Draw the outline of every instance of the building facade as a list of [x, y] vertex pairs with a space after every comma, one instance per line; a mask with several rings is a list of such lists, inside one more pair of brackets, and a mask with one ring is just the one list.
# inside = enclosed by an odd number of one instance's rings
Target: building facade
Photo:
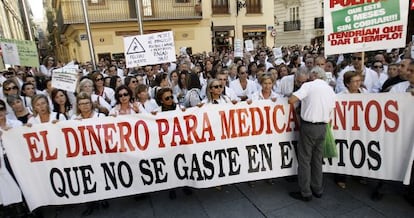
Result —
[[318, 44], [323, 43], [324, 28], [323, 13], [323, 0], [274, 0], [274, 18], [276, 34], [275, 44], [279, 47], [282, 46], [293, 45], [297, 44], [302, 45]]
[[[23, 17], [19, 5], [21, 1], [11, 0], [4, 0], [0, 2], [0, 37], [10, 39], [25, 40], [25, 35]], [[0, 70], [5, 68], [2, 56], [0, 59]]]
[[[194, 53], [200, 53], [204, 51], [220, 50], [233, 50], [234, 39], [253, 39], [256, 46], [273, 46], [274, 39], [270, 34], [273, 28], [273, 1], [253, 0], [141, 0], [141, 12], [144, 34], [163, 31], [173, 31], [176, 49], [177, 53], [181, 47], [188, 47]], [[136, 0], [88, 0], [87, 4], [92, 40], [96, 55], [94, 59], [118, 59], [123, 57], [124, 53], [123, 37], [127, 36], [138, 35], [139, 31], [137, 19]], [[56, 44], [56, 52], [59, 59], [66, 62], [75, 59], [82, 62], [90, 60], [86, 29], [81, 6], [81, 0], [57, 0], [50, 3], [55, 14], [56, 22], [54, 33]]]
[[235, 0], [231, 1], [211, 0], [211, 8], [205, 11], [211, 15], [212, 45], [213, 51], [233, 50], [235, 40], [239, 39], [243, 41], [252, 39], [255, 49], [266, 46], [273, 47], [274, 39], [272, 32], [274, 28], [273, 11], [273, 1], [255, 0]]

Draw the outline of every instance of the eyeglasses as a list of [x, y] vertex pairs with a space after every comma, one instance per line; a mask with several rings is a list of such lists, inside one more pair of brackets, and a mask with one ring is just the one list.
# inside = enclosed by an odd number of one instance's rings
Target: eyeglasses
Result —
[[120, 97], [125, 97], [129, 96], [129, 93], [121, 93], [117, 95]]
[[9, 91], [13, 89], [14, 90], [18, 90], [18, 87], [16, 86], [11, 86], [13, 87], [5, 88], [4, 89], [5, 91]]
[[211, 88], [216, 88], [214, 89], [223, 88], [223, 86], [221, 85], [213, 85], [215, 86], [211, 86]]
[[131, 83], [137, 83], [137, 80], [132, 80]]
[[83, 106], [88, 105], [92, 102], [85, 102], [81, 103], [78, 103], [78, 106]]
[[239, 74], [246, 74], [248, 72], [239, 72]]
[[54, 59], [48, 59], [48, 61], [54, 61]]
[[362, 57], [352, 57], [352, 60], [357, 60], [361, 61], [362, 59]]
[[384, 68], [381, 66], [372, 66], [375, 68]]
[[95, 81], [99, 82], [97, 81], [103, 81], [105, 79], [101, 77], [100, 78], [96, 78]]
[[164, 101], [173, 100], [173, 96], [168, 96], [164, 98]]

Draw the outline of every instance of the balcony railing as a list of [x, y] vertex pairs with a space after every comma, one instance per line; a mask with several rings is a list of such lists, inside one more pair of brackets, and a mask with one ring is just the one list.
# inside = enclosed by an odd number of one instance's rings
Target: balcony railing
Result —
[[324, 27], [324, 17], [315, 17], [314, 20], [314, 29], [323, 29]]
[[297, 31], [301, 29], [301, 24], [300, 20], [297, 20], [293, 21], [288, 21], [284, 22], [284, 29], [285, 33], [287, 31]]
[[228, 0], [212, 0], [212, 10], [213, 14], [229, 14], [229, 4]]
[[[171, 0], [141, 0], [141, 13], [143, 21], [160, 20], [171, 20], [194, 19], [202, 19], [202, 14], [195, 7], [199, 0], [191, 0], [182, 2]], [[104, 22], [135, 21], [137, 17], [136, 8], [136, 0], [88, 0], [88, 12], [90, 23]], [[60, 23], [67, 24], [84, 23], [84, 18], [82, 10], [81, 0], [61, 0], [60, 11], [62, 12], [56, 11], [62, 14]]]

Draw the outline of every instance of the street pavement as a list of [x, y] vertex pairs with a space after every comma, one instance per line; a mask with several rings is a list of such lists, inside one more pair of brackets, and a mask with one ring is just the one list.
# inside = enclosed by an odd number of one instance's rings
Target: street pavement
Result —
[[[220, 190], [216, 188], [200, 189], [194, 189], [193, 195], [185, 195], [180, 188], [176, 190], [177, 196], [175, 200], [169, 199], [168, 191], [160, 191], [142, 196], [137, 200], [133, 197], [126, 197], [109, 200], [110, 206], [106, 209], [97, 209], [87, 218], [104, 217], [120, 218], [127, 217], [169, 218], [173, 217], [204, 218], [235, 217], [239, 218], [268, 217], [385, 217], [414, 217], [414, 207], [404, 200], [403, 196], [405, 189], [401, 182], [386, 182], [381, 190], [384, 195], [381, 201], [374, 201], [370, 199], [370, 195], [377, 182], [369, 179], [365, 185], [356, 180], [348, 177], [346, 189], [342, 189], [335, 185], [332, 174], [325, 174], [324, 181], [325, 192], [321, 199], [314, 198], [309, 202], [304, 202], [293, 199], [287, 194], [291, 191], [297, 191], [297, 182], [289, 182], [284, 178], [275, 179], [273, 185], [263, 181], [254, 181], [254, 188], [245, 183], [235, 184], [222, 186]], [[49, 218], [67, 218], [82, 217], [82, 213], [86, 207], [85, 203], [78, 205], [67, 205], [63, 207], [50, 207], [42, 208], [43, 216]]]

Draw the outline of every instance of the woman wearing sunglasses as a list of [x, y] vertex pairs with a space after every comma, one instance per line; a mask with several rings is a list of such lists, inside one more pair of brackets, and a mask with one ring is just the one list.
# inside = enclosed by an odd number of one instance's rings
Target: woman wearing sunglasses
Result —
[[116, 89], [115, 93], [116, 104], [114, 108], [109, 112], [109, 115], [114, 116], [132, 114], [140, 113], [145, 111], [140, 105], [138, 102], [134, 102], [132, 90], [127, 86], [126, 85], [122, 85]]
[[116, 90], [105, 86], [104, 81], [105, 80], [104, 75], [97, 71], [94, 71], [91, 76], [91, 78], [94, 83], [94, 91], [96, 95], [100, 96], [108, 103], [112, 106], [114, 106], [116, 103], [115, 98], [115, 94], [114, 90]]
[[[1, 99], [5, 102], [7, 102], [7, 97], [10, 95], [17, 95], [20, 93], [18, 84], [17, 83], [14, 79], [7, 79], [7, 80], [3, 82], [3, 99]], [[6, 104], [7, 113], [7, 117], [10, 119], [16, 119], [16, 117], [15, 117], [12, 109], [9, 104]]]
[[158, 112], [168, 111], [180, 109], [179, 105], [177, 104], [175, 99], [173, 95], [173, 92], [171, 88], [162, 88], [157, 92], [156, 97], [156, 101], [159, 106], [156, 110], [153, 111], [153, 114], [156, 114]]
[[212, 104], [216, 104], [231, 103], [231, 102], [230, 98], [223, 93], [224, 89], [224, 87], [219, 80], [215, 79], [212, 79], [208, 81], [208, 82], [206, 90], [206, 96], [207, 98], [202, 102], [205, 103]]

